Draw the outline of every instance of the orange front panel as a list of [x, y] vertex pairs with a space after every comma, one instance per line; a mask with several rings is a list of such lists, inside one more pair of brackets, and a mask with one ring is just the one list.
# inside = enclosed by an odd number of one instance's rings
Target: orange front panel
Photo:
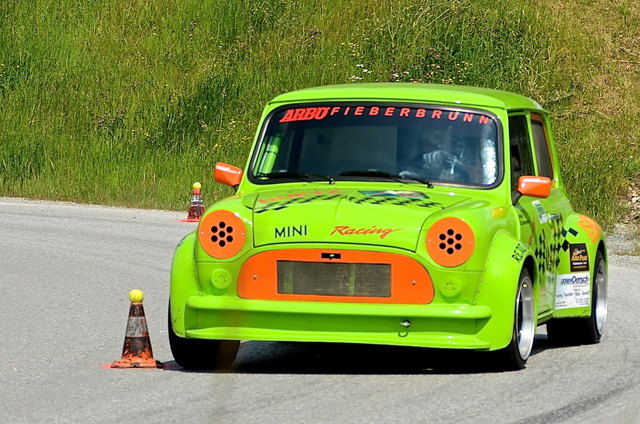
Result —
[[[323, 249], [288, 249], [265, 252], [255, 255], [246, 261], [241, 270], [238, 282], [238, 293], [240, 297], [248, 299], [321, 301], [330, 302], [383, 303], [402, 304], [426, 304], [432, 301], [434, 293], [433, 284], [427, 271], [418, 261], [402, 255], [380, 252]], [[278, 276], [278, 262], [282, 263], [334, 264], [375, 265], [387, 265], [390, 269], [389, 296], [374, 296], [358, 295], [354, 289], [354, 295], [338, 295], [300, 294], [283, 293], [281, 280], [279, 291]]]

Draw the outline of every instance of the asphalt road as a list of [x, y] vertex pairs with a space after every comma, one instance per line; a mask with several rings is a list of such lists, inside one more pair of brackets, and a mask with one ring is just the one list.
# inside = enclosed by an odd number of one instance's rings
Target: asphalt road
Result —
[[[309, 422], [313, 423], [414, 422], [437, 423], [640, 423], [640, 329], [638, 313], [640, 302], [640, 266], [636, 257], [611, 256], [609, 314], [605, 336], [599, 345], [557, 348], [548, 344], [541, 326], [527, 369], [516, 372], [498, 372], [483, 365], [485, 356], [444, 351], [336, 344], [242, 343], [233, 371], [221, 373], [186, 372], [176, 365], [169, 350], [166, 327], [169, 269], [174, 246], [196, 225], [178, 222], [186, 213], [111, 208], [0, 198], [0, 418], [7, 423], [167, 422], [264, 423]], [[138, 287], [146, 293], [144, 305], [155, 357], [169, 366], [167, 370], [105, 369], [101, 367], [120, 358], [129, 307], [128, 291]]]

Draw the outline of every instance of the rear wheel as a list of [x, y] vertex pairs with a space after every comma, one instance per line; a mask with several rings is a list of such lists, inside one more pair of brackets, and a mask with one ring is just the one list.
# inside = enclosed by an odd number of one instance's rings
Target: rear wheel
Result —
[[602, 253], [598, 250], [594, 267], [591, 304], [591, 315], [586, 318], [570, 318], [550, 320], [547, 324], [547, 332], [549, 340], [553, 343], [559, 345], [594, 344], [599, 342], [604, 331], [607, 313], [607, 281], [606, 264]]
[[516, 370], [524, 368], [527, 360], [531, 354], [536, 330], [536, 318], [534, 296], [532, 281], [528, 271], [524, 268], [520, 274], [517, 293], [515, 302], [514, 321], [511, 341], [507, 347], [498, 351], [499, 359], [499, 366], [504, 369], [511, 370]]
[[200, 370], [206, 370], [229, 369], [235, 358], [239, 348], [239, 341], [229, 340], [214, 340], [192, 339], [183, 338], [175, 334], [172, 327], [171, 312], [169, 307], [168, 320], [168, 330], [170, 347], [174, 358], [177, 363], [185, 369]]

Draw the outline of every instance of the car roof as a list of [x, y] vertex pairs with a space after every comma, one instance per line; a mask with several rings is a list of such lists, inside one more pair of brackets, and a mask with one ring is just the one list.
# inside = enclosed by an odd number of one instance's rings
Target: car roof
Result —
[[478, 87], [454, 85], [410, 83], [353, 83], [355, 84], [333, 85], [307, 88], [282, 94], [273, 99], [269, 104], [326, 101], [376, 101], [374, 100], [416, 102], [442, 104], [493, 107], [511, 110], [536, 110], [543, 111], [542, 107], [536, 102], [524, 96], [510, 92], [499, 90]]

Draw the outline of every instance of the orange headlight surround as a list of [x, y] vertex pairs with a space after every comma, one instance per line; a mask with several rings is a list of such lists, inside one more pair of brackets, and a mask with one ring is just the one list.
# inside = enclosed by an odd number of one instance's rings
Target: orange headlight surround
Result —
[[449, 217], [438, 221], [427, 231], [426, 242], [427, 250], [432, 259], [441, 266], [450, 267], [459, 266], [468, 260], [471, 256], [475, 247], [475, 237], [472, 229], [466, 222], [459, 218]]
[[199, 226], [198, 235], [200, 244], [207, 254], [217, 259], [227, 259], [232, 257], [240, 252], [246, 240], [246, 227], [243, 221], [233, 212], [226, 210], [216, 210], [202, 218]]

